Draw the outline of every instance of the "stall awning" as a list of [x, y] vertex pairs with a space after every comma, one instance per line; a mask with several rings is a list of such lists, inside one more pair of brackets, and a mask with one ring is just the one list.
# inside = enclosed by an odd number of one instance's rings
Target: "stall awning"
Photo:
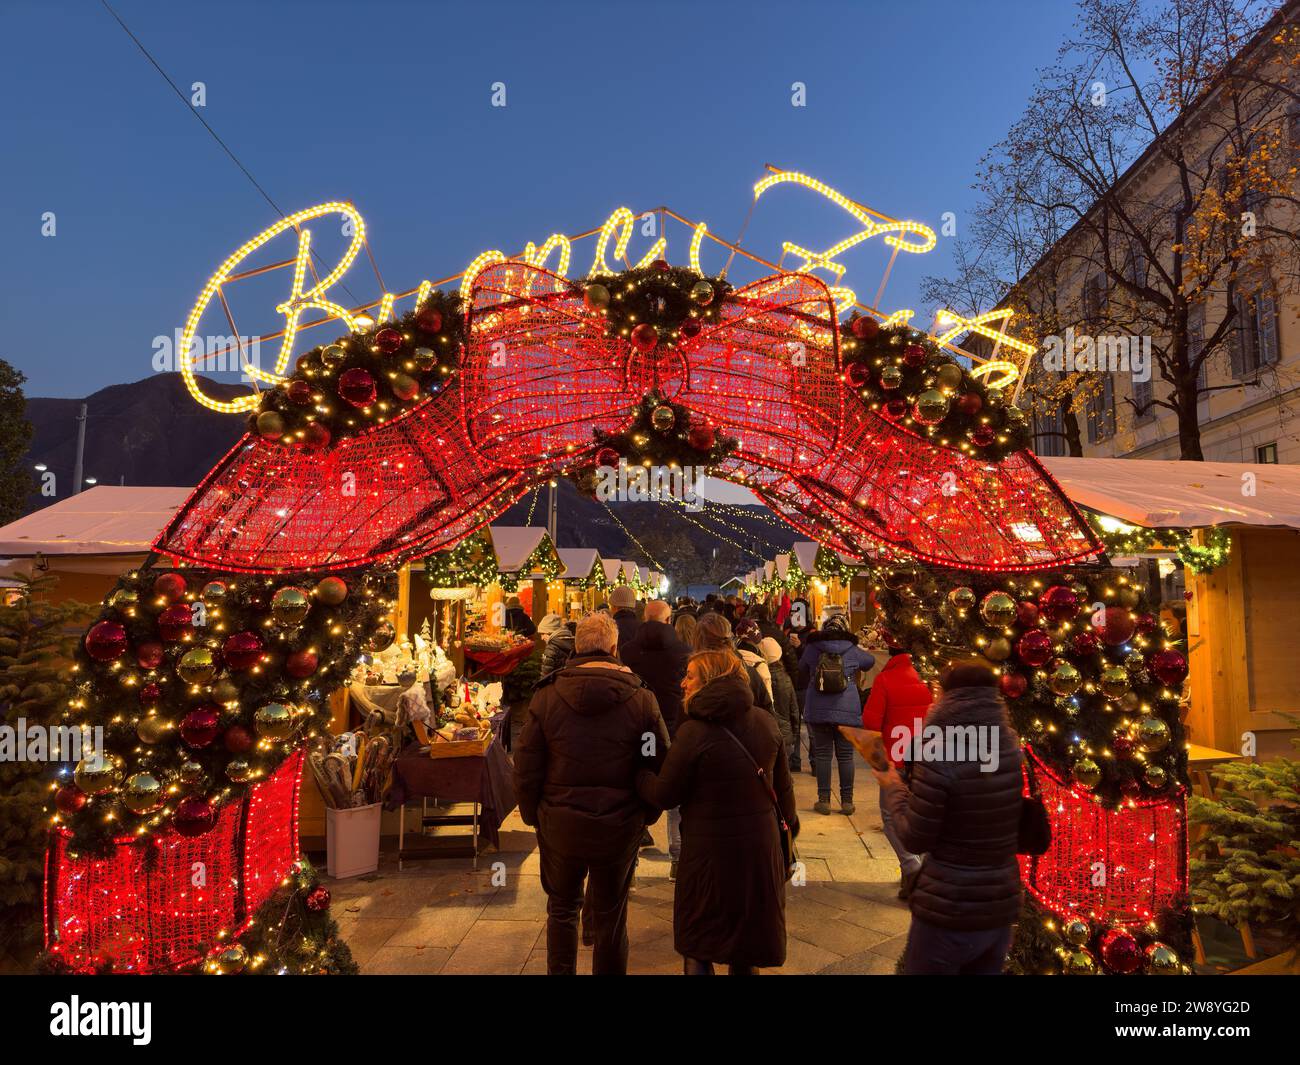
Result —
[[96, 486], [81, 493], [59, 501], [0, 528], [0, 557], [27, 557], [40, 553], [44, 555], [133, 555], [147, 553], [158, 535], [194, 490], [183, 487]]
[[606, 559], [602, 558], [601, 563], [604, 569], [607, 583], [612, 584], [616, 582], [623, 567], [623, 561], [616, 559]]
[[585, 547], [556, 548], [564, 568], [566, 579], [585, 580], [592, 574], [597, 564], [601, 562], [597, 549]]
[[1145, 528], [1190, 528], [1233, 524], [1300, 529], [1300, 466], [1288, 465], [1103, 458], [1043, 457], [1041, 461], [1075, 503]]

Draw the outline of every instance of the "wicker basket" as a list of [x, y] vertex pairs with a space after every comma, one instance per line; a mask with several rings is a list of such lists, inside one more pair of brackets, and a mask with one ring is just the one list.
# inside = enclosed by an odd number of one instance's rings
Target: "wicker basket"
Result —
[[483, 756], [493, 740], [493, 734], [489, 731], [476, 740], [435, 741], [429, 746], [430, 758], [447, 758], [477, 756]]

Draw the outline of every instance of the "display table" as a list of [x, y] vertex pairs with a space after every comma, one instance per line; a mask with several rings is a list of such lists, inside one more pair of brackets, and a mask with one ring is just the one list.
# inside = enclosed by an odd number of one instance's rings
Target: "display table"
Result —
[[474, 679], [484, 674], [503, 677], [511, 673], [532, 654], [536, 647], [535, 641], [527, 640], [505, 651], [465, 647], [464, 652], [466, 658], [474, 663], [477, 668], [469, 679]]
[[[391, 785], [385, 797], [385, 809], [399, 809], [399, 870], [403, 860], [471, 855], [477, 868], [480, 838], [484, 836], [491, 845], [498, 846], [500, 825], [516, 805], [512, 776], [512, 766], [498, 736], [481, 755], [433, 759], [415, 743], [406, 747], [394, 761]], [[420, 828], [452, 825], [471, 827], [468, 841], [459, 845], [429, 842], [407, 849], [405, 842], [406, 802], [421, 800]], [[442, 805], [457, 803], [471, 804], [472, 813], [429, 813], [428, 800], [435, 800]]]

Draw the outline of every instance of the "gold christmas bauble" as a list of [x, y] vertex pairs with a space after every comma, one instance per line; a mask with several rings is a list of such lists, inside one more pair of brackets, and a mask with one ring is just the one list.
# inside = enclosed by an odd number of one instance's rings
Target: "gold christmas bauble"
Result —
[[418, 369], [425, 372], [432, 370], [438, 365], [438, 358], [437, 354], [433, 349], [426, 347], [418, 347], [414, 349], [413, 354]]
[[1136, 736], [1140, 748], [1147, 753], [1157, 752], [1167, 747], [1171, 739], [1169, 726], [1162, 718], [1152, 715], [1147, 715], [1140, 719], [1137, 725]]
[[947, 415], [951, 401], [942, 391], [935, 389], [927, 389], [918, 396], [913, 409], [913, 417], [918, 423], [928, 426], [937, 424]]
[[277, 411], [267, 410], [258, 414], [255, 420], [255, 426], [257, 434], [267, 440], [279, 440], [284, 434], [286, 425], [283, 417]]
[[200, 597], [205, 604], [212, 605], [219, 604], [225, 601], [229, 590], [227, 584], [222, 581], [211, 581], [203, 586]]
[[165, 804], [165, 791], [161, 782], [150, 773], [140, 772], [128, 777], [121, 791], [121, 801], [132, 813], [143, 814], [154, 812]]
[[707, 306], [713, 301], [715, 294], [712, 286], [708, 281], [700, 280], [693, 285], [690, 291], [690, 298], [697, 304], [703, 306]]
[[1129, 691], [1129, 679], [1127, 670], [1123, 666], [1115, 665], [1105, 667], [1100, 676], [1100, 688], [1108, 698], [1119, 698]]
[[1073, 695], [1079, 688], [1082, 683], [1082, 677], [1078, 670], [1071, 663], [1064, 661], [1059, 661], [1048, 678], [1048, 685], [1051, 691], [1058, 696], [1065, 697]]
[[217, 968], [222, 975], [238, 975], [245, 967], [248, 960], [247, 950], [240, 943], [234, 943], [222, 949], [216, 956], [214, 960]]
[[1147, 786], [1154, 790], [1161, 790], [1168, 784], [1168, 772], [1163, 766], [1155, 764], [1148, 764], [1143, 770], [1143, 779]]
[[995, 591], [987, 594], [981, 602], [980, 611], [981, 618], [989, 625], [997, 627], [1003, 627], [1011, 623], [1016, 617], [1016, 601], [1011, 595], [1000, 591]]
[[954, 392], [961, 386], [963, 375], [961, 367], [953, 363], [946, 363], [939, 368], [936, 373], [936, 379], [939, 386], [944, 392]]
[[271, 702], [256, 710], [254, 722], [257, 734], [261, 737], [276, 741], [285, 740], [293, 734], [296, 724], [293, 712], [289, 707], [281, 703]]
[[212, 651], [205, 647], [196, 647], [186, 652], [177, 663], [177, 672], [186, 683], [193, 685], [206, 685], [215, 675], [217, 667], [216, 659]]
[[272, 616], [278, 624], [288, 626], [300, 624], [306, 617], [310, 609], [311, 603], [308, 593], [300, 587], [284, 587], [277, 590], [272, 598], [271, 604]]
[[347, 348], [341, 344], [335, 343], [324, 347], [321, 352], [321, 361], [326, 368], [335, 369], [347, 359]]
[[341, 604], [347, 597], [349, 591], [346, 582], [336, 577], [325, 577], [315, 587], [315, 594], [318, 600], [327, 605], [334, 606]]
[[1145, 953], [1147, 972], [1151, 975], [1179, 975], [1181, 971], [1181, 965], [1179, 957], [1175, 951], [1165, 944], [1157, 941], [1150, 944], [1146, 949]]
[[1065, 975], [1095, 975], [1097, 970], [1095, 959], [1087, 950], [1080, 949], [1067, 954], [1062, 963], [1062, 970]]
[[897, 365], [887, 365], [880, 372], [880, 379], [882, 388], [889, 390], [893, 390], [899, 388], [903, 380], [903, 372]]
[[948, 600], [951, 606], [963, 612], [972, 608], [975, 604], [977, 596], [972, 588], [964, 586], [959, 586], [951, 590], [948, 594]]
[[984, 657], [993, 662], [1001, 662], [1009, 658], [1012, 648], [1009, 640], [1003, 637], [999, 637], [990, 641], [983, 651]]
[[1141, 705], [1141, 701], [1139, 697], [1135, 692], [1129, 691], [1122, 696], [1119, 701], [1120, 707], [1125, 711], [1129, 713], [1135, 713], [1139, 711]]
[[676, 416], [672, 408], [666, 405], [661, 405], [654, 408], [651, 415], [651, 424], [657, 431], [664, 432], [672, 428], [676, 420]]
[[244, 783], [251, 779], [252, 773], [251, 764], [244, 758], [235, 758], [228, 763], [225, 769], [225, 774], [230, 781], [236, 783]]
[[124, 762], [119, 756], [111, 754], [97, 754], [81, 760], [74, 769], [74, 781], [82, 791], [92, 795], [106, 792], [120, 785], [125, 769]]
[[192, 761], [186, 761], [177, 768], [175, 774], [176, 780], [188, 788], [195, 788], [204, 782], [204, 772], [202, 767], [199, 763]]
[[139, 720], [136, 725], [136, 734], [142, 742], [148, 744], [153, 744], [161, 741], [171, 729], [171, 723], [169, 719], [157, 714], [151, 714]]
[[1074, 780], [1080, 787], [1090, 791], [1100, 783], [1102, 771], [1098, 763], [1090, 757], [1084, 757], [1075, 762], [1071, 769], [1071, 773]]
[[602, 311], [608, 307], [611, 297], [608, 288], [600, 284], [589, 284], [584, 291], [584, 304], [589, 310]]
[[134, 606], [138, 603], [138, 594], [134, 589], [126, 588], [117, 588], [109, 597], [107, 602], [110, 607], [121, 610]]
[[1092, 935], [1089, 924], [1085, 920], [1076, 917], [1067, 921], [1062, 928], [1062, 934], [1066, 941], [1077, 947], [1084, 947]]

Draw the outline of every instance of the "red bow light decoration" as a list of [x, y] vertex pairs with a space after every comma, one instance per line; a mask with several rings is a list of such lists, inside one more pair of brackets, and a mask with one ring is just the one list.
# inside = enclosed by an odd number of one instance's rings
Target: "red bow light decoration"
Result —
[[468, 308], [468, 348], [459, 376], [442, 392], [404, 415], [322, 453], [302, 452], [247, 436], [218, 466], [159, 538], [155, 549], [192, 562], [238, 570], [340, 569], [442, 549], [498, 515], [535, 483], [579, 464], [595, 449], [593, 429], [614, 433], [628, 426], [637, 402], [652, 389], [738, 438], [739, 447], [715, 472], [746, 485], [794, 527], [828, 546], [860, 556], [883, 548], [952, 568], [1023, 572], [1097, 556], [1102, 548], [1069, 500], [1028, 451], [994, 464], [930, 442], [870, 410], [842, 379], [835, 304], [825, 284], [808, 273], [777, 274], [727, 294], [716, 321], [688, 339], [642, 351], [621, 337], [608, 337], [600, 316], [584, 307], [579, 287], [552, 273], [517, 260], [487, 266], [475, 279]]

